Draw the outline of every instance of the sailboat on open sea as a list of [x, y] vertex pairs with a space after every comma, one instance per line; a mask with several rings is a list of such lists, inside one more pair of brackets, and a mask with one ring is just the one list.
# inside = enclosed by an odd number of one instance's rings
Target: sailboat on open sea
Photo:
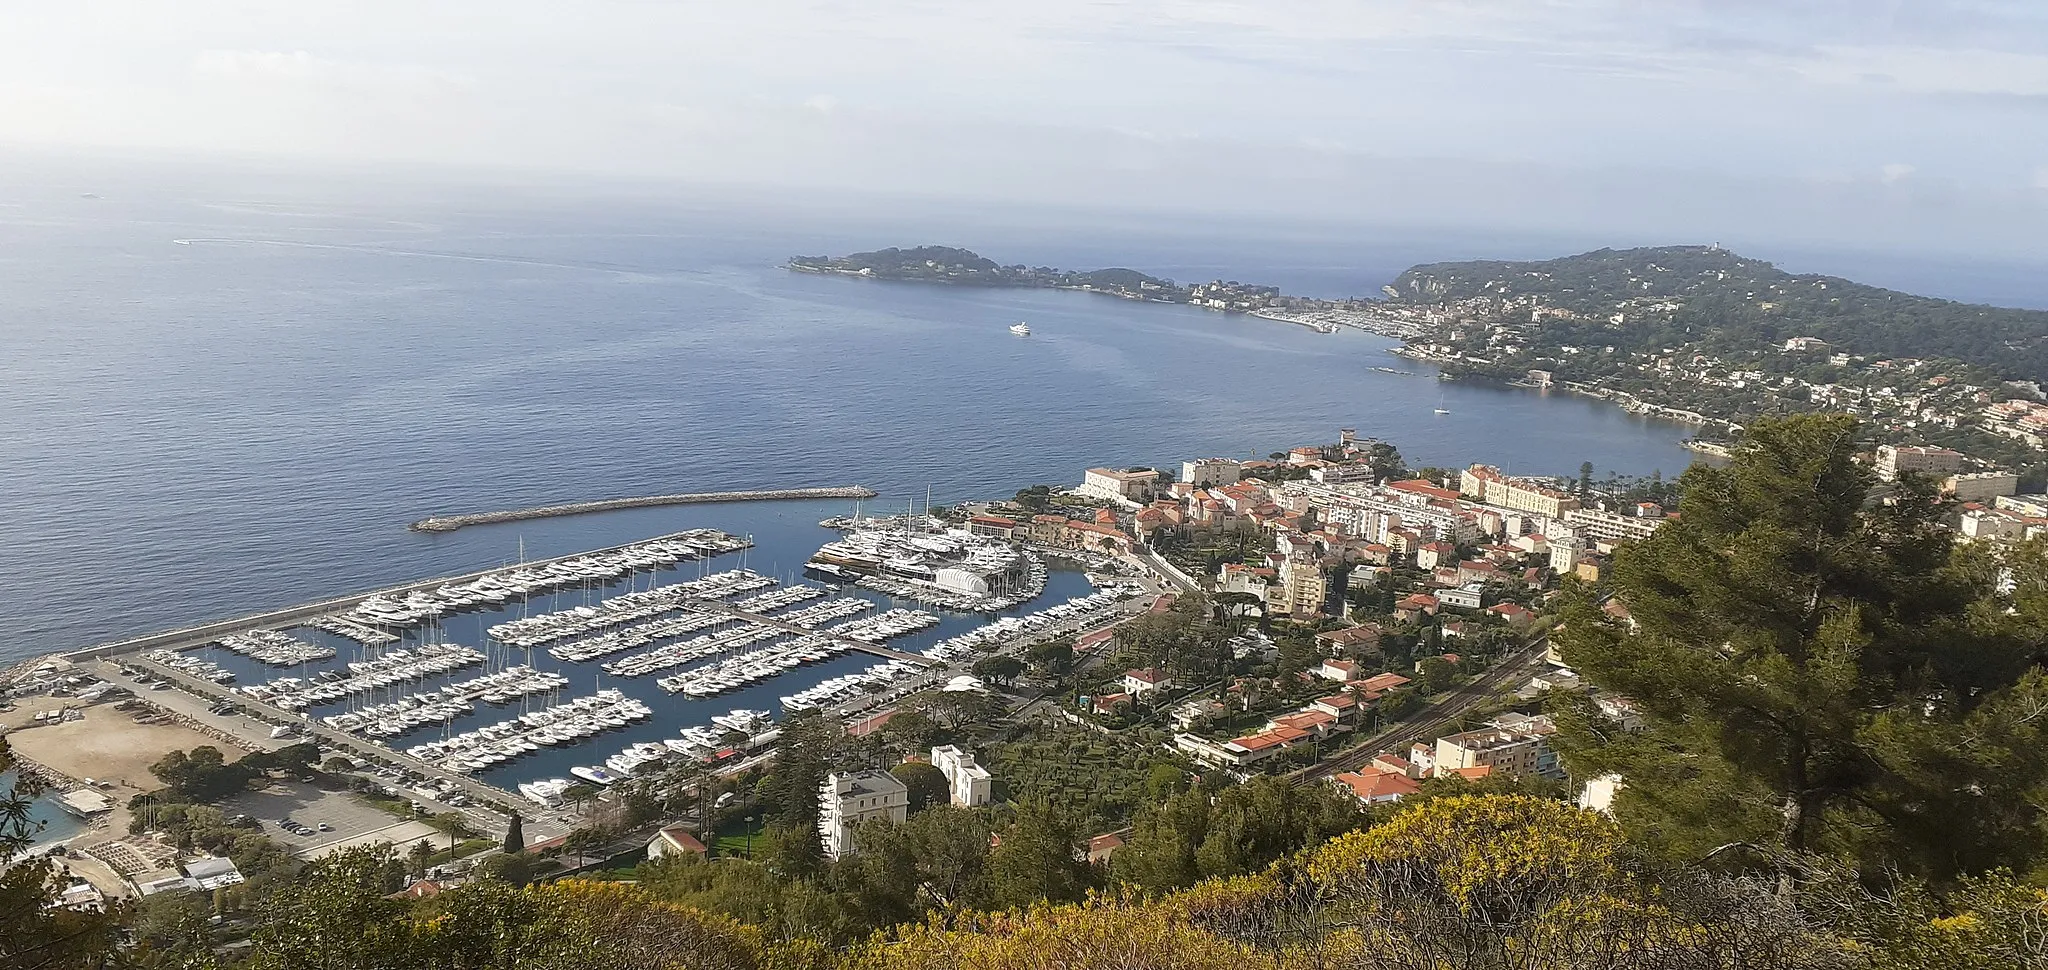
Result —
[[1445, 415], [1451, 413], [1445, 406], [1444, 394], [1440, 391], [1439, 403], [1434, 410], [1434, 413], [1438, 415]]

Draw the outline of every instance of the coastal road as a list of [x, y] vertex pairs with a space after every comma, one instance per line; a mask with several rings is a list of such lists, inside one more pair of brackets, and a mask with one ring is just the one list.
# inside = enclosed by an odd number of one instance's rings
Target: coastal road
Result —
[[[533, 821], [526, 827], [530, 839], [547, 839], [567, 832], [567, 821], [549, 814], [533, 814], [539, 807], [523, 803], [503, 790], [467, 776], [445, 771], [396, 751], [321, 725], [316, 721], [274, 708], [257, 700], [142, 657], [134, 657], [129, 662], [148, 669], [152, 676], [175, 683], [181, 690], [152, 691], [136, 688], [137, 695], [145, 699], [271, 750], [305, 740], [317, 740], [329, 752], [347, 752], [375, 764], [388, 765], [426, 777], [444, 779], [458, 786], [472, 801], [516, 807]], [[276, 722], [295, 726], [302, 734], [285, 740], [268, 738], [269, 723], [253, 718], [226, 718], [177, 700], [180, 693], [263, 711]], [[472, 825], [492, 834], [502, 834], [507, 818], [478, 805], [461, 808], [450, 807], [416, 791], [408, 797], [422, 802], [431, 811], [455, 811], [470, 819]], [[100, 674], [111, 682], [134, 686], [111, 662], [102, 662]]]
[[1339, 772], [1356, 770], [1380, 754], [1390, 750], [1398, 754], [1402, 748], [1431, 735], [1495, 694], [1502, 687], [1535, 668], [1548, 649], [1549, 638], [1547, 634], [1493, 667], [1472, 682], [1438, 698], [1420, 711], [1416, 717], [1390, 726], [1339, 754], [1293, 773], [1294, 778], [1320, 779]]
[[1145, 566], [1184, 593], [1196, 593], [1201, 591], [1200, 586], [1149, 548], [1133, 551], [1132, 556], [1142, 562]]

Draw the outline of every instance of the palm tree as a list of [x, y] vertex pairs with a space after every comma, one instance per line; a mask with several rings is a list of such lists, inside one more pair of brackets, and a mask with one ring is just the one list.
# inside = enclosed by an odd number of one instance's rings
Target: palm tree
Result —
[[467, 817], [458, 812], [446, 812], [430, 816], [423, 820], [427, 825], [436, 830], [447, 834], [450, 840], [449, 850], [452, 854], [460, 840], [475, 837], [478, 833], [468, 822]]
[[419, 878], [424, 878], [428, 867], [428, 861], [435, 852], [430, 840], [422, 838], [412, 845], [408, 853], [412, 866], [413, 874]]
[[578, 782], [571, 785], [561, 793], [562, 797], [572, 803], [578, 813], [582, 812], [585, 803], [592, 798], [599, 794], [599, 789], [591, 784]]

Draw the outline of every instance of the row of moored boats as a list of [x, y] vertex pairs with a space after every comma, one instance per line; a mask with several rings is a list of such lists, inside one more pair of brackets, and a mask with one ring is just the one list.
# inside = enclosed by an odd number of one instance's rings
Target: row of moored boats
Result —
[[569, 678], [561, 673], [518, 666], [445, 686], [438, 690], [419, 693], [392, 702], [326, 716], [320, 719], [330, 728], [361, 733], [374, 737], [395, 737], [425, 724], [446, 723], [475, 710], [474, 700], [482, 700], [492, 704], [503, 704], [522, 697], [556, 691], [568, 685]]
[[287, 677], [264, 684], [239, 688], [241, 693], [285, 710], [299, 710], [344, 699], [353, 695], [438, 676], [453, 670], [484, 663], [487, 657], [481, 650], [457, 644], [423, 644], [410, 650], [391, 650], [376, 658], [348, 663], [349, 675], [331, 669], [309, 678]]
[[[743, 745], [764, 743], [775, 734], [768, 711], [736, 709], [726, 714], [712, 717], [712, 726], [695, 726], [684, 728], [677, 737], [658, 742], [640, 742], [628, 746], [599, 765], [571, 767], [570, 773], [583, 781], [598, 785], [608, 785], [646, 773], [651, 769], [678, 758], [701, 762], [711, 760], [730, 749], [728, 743], [736, 735], [744, 737]], [[529, 792], [526, 785], [520, 785], [522, 794], [542, 804], [552, 804], [534, 795], [551, 791], [560, 794], [550, 782], [540, 782], [538, 792]]]
[[302, 640], [276, 630], [252, 630], [220, 637], [213, 645], [264, 663], [279, 666], [288, 666], [331, 659], [337, 652], [332, 648]]
[[166, 649], [154, 649], [143, 654], [144, 658], [194, 677], [210, 681], [217, 684], [225, 684], [234, 680], [236, 675], [217, 663], [198, 657], [185, 655]]
[[744, 568], [709, 575], [701, 578], [607, 598], [594, 605], [584, 605], [493, 625], [487, 631], [494, 640], [514, 646], [534, 647], [679, 610], [694, 600], [718, 599], [775, 585], [772, 579]]
[[412, 746], [404, 753], [453, 772], [477, 772], [549, 746], [571, 744], [649, 717], [653, 712], [648, 705], [612, 688], [441, 740]]
[[637, 570], [658, 568], [682, 561], [711, 557], [748, 547], [749, 541], [714, 530], [696, 530], [678, 536], [637, 543], [606, 552], [572, 557], [550, 563], [512, 567], [465, 582], [412, 591], [404, 596], [372, 596], [341, 616], [344, 621], [375, 627], [407, 627], [463, 610], [485, 608], [556, 589], [613, 580]]

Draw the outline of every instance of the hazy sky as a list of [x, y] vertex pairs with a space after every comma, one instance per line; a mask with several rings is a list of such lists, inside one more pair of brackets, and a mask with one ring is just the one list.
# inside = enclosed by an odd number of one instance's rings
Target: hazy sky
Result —
[[1265, 0], [1156, 3], [1074, 0], [761, 0], [408, 2], [277, 0], [0, 0], [0, 142], [36, 148], [111, 148], [266, 154], [941, 194], [1414, 221], [1615, 227], [1617, 231], [1738, 235], [1746, 228], [1801, 238], [2026, 251], [2048, 210], [2048, 2], [1832, 0]]

